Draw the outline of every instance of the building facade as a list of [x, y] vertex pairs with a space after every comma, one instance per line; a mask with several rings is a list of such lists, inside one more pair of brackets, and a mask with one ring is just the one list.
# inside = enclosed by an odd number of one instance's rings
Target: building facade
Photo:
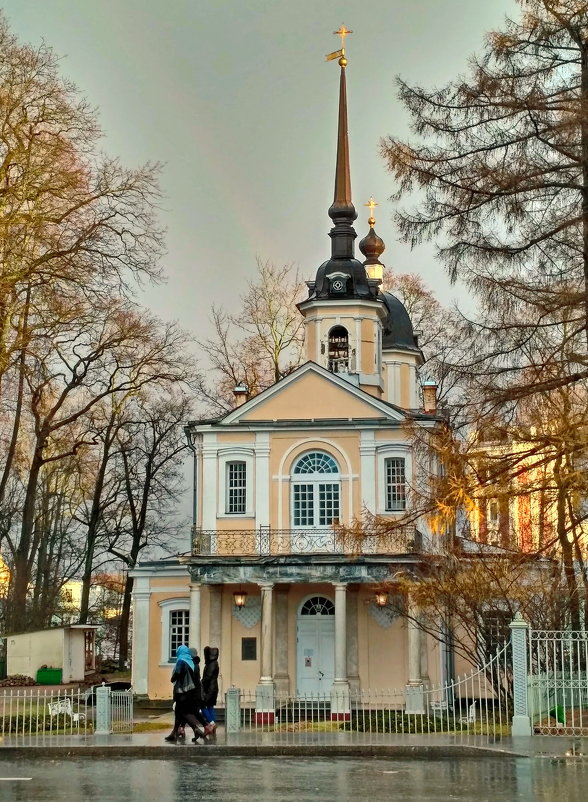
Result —
[[359, 243], [364, 261], [354, 258], [356, 212], [352, 202], [347, 139], [346, 62], [342, 57], [334, 202], [331, 207], [331, 257], [319, 267], [298, 310], [305, 320], [305, 362], [297, 370], [251, 399], [238, 387], [236, 408], [219, 419], [190, 422], [185, 429], [194, 454], [194, 517], [192, 553], [183, 557], [139, 565], [134, 572], [133, 684], [136, 694], [157, 698], [170, 698], [170, 669], [178, 644], [219, 646], [222, 686], [252, 689], [270, 710], [273, 695], [303, 698], [318, 694], [332, 694], [332, 716], [348, 716], [350, 694], [356, 689], [410, 686], [417, 690], [430, 680], [440, 681], [444, 662], [440, 646], [431, 643], [376, 591], [392, 587], [396, 574], [417, 569], [430, 536], [424, 519], [408, 522], [412, 489], [428, 477], [420, 475], [413, 447], [415, 429], [428, 432], [441, 424], [432, 397], [423, 409], [418, 374], [423, 358], [406, 309], [397, 298], [381, 291], [383, 244], [370, 217], [368, 235]]

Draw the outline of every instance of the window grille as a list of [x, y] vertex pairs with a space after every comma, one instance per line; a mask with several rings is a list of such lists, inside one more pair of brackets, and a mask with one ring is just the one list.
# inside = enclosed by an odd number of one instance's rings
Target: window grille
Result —
[[243, 461], [227, 462], [227, 483], [226, 506], [225, 510], [227, 514], [246, 514], [246, 463]]
[[339, 520], [339, 485], [335, 483], [321, 483], [318, 485], [319, 505], [319, 526], [325, 526]]
[[294, 526], [312, 526], [314, 523], [314, 496], [313, 492], [314, 488], [312, 484], [294, 484]]
[[170, 612], [170, 646], [169, 659], [174, 660], [176, 656], [176, 651], [179, 646], [183, 644], [188, 645], [189, 641], [189, 610], [176, 610]]
[[335, 615], [335, 607], [332, 601], [325, 597], [317, 596], [307, 600], [302, 607], [300, 613], [302, 615]]
[[406, 509], [406, 489], [405, 458], [387, 458], [385, 462], [386, 486], [386, 511], [401, 511]]
[[329, 526], [340, 519], [340, 483], [335, 481], [324, 482], [325, 474], [330, 474], [334, 480], [338, 477], [331, 475], [339, 473], [338, 465], [332, 457], [325, 453], [316, 451], [305, 454], [298, 460], [293, 469], [293, 475], [304, 475], [304, 482], [294, 482], [292, 486], [293, 498], [292, 516], [294, 527], [318, 527]]
[[320, 452], [309, 452], [301, 457], [294, 467], [294, 474], [323, 473], [338, 473], [339, 469], [334, 459], [327, 454]]

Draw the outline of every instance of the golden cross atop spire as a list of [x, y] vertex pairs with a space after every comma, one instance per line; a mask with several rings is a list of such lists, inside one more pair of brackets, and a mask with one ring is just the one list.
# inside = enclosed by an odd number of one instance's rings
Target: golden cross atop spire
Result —
[[363, 205], [370, 209], [370, 216], [368, 219], [368, 223], [371, 229], [374, 227], [376, 221], [373, 215], [373, 211], [376, 206], [379, 205], [374, 199], [371, 195], [368, 202]]
[[338, 50], [331, 53], [326, 56], [326, 60], [329, 61], [338, 58], [338, 62], [341, 67], [345, 67], [347, 64], [347, 60], [345, 57], [344, 41], [346, 36], [352, 33], [352, 31], [346, 28], [344, 24], [341, 24], [340, 28], [332, 33], [335, 35], [339, 35], [341, 38], [341, 48]]
[[344, 54], [344, 43], [345, 37], [353, 32], [345, 27], [346, 26], [342, 23], [340, 27], [337, 31], [333, 32], [334, 35], [339, 35], [341, 38], [341, 48]]

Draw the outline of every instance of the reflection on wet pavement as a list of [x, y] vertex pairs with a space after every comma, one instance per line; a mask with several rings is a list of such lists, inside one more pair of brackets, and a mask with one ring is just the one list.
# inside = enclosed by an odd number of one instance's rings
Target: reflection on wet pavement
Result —
[[109, 802], [183, 802], [194, 799], [200, 802], [240, 802], [251, 799], [257, 802], [354, 802], [367, 799], [376, 802], [390, 799], [414, 802], [426, 800], [492, 801], [531, 800], [535, 802], [552, 802], [557, 799], [573, 802], [587, 799], [588, 761], [575, 757], [567, 759], [521, 759], [509, 758], [419, 760], [320, 758], [263, 758], [221, 757], [212, 759], [195, 750], [187, 751], [186, 760], [73, 759], [0, 760], [0, 800], [47, 802], [77, 802], [82, 799]]

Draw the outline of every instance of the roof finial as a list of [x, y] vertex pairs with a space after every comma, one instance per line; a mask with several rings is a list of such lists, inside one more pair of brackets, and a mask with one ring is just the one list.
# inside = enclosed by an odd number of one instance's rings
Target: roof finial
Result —
[[368, 219], [368, 223], [371, 229], [374, 227], [376, 220], [373, 214], [374, 208], [379, 205], [371, 195], [368, 202], [363, 205], [370, 209], [370, 215]]
[[331, 53], [326, 56], [326, 60], [329, 61], [338, 58], [339, 65], [343, 68], [348, 64], [347, 60], [345, 57], [344, 41], [346, 36], [354, 32], [344, 27], [346, 26], [342, 23], [339, 29], [333, 32], [334, 35], [339, 35], [341, 38], [341, 48], [338, 50]]

